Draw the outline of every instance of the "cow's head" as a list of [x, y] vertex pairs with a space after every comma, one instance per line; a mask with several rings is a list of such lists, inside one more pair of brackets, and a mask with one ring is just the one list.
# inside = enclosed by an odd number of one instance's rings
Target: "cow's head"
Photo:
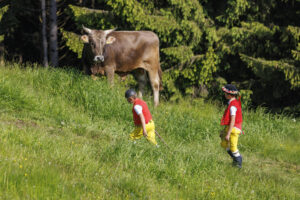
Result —
[[94, 61], [97, 62], [101, 61], [102, 63], [104, 60], [104, 46], [108, 44], [112, 44], [116, 39], [115, 37], [111, 36], [107, 37], [109, 33], [113, 32], [116, 29], [104, 30], [95, 30], [87, 28], [83, 26], [83, 30], [88, 34], [86, 35], [81, 36], [81, 40], [82, 39], [84, 43], [88, 43], [89, 44], [94, 55]]

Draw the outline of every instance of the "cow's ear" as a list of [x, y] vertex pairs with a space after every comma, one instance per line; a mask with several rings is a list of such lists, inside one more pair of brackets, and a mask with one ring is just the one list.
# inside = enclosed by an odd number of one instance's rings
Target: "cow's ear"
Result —
[[115, 42], [116, 38], [112, 36], [109, 36], [106, 41], [106, 44], [113, 44], [111, 43]]
[[83, 35], [82, 34], [81, 39], [84, 43], [89, 43], [89, 39], [87, 35]]

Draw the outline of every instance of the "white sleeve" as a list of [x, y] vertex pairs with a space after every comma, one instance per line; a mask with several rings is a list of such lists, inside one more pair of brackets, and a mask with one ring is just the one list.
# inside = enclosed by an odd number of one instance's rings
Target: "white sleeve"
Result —
[[138, 105], [136, 105], [135, 104], [134, 109], [137, 115], [141, 114], [142, 112], [142, 106]]
[[231, 106], [230, 109], [230, 114], [231, 116], [235, 116], [236, 114], [237, 108], [235, 106]]

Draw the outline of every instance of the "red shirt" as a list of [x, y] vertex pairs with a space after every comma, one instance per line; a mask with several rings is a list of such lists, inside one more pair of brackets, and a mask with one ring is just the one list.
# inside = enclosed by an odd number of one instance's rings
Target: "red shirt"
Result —
[[133, 114], [133, 119], [134, 123], [136, 126], [140, 126], [141, 125], [141, 121], [140, 118], [135, 111], [134, 108], [135, 105], [140, 105], [142, 108], [142, 112], [144, 116], [145, 120], [145, 124], [147, 124], [151, 119], [152, 121], [152, 117], [147, 105], [143, 100], [136, 98], [138, 99], [134, 99], [136, 100], [134, 101], [132, 110]]
[[229, 125], [230, 123], [231, 116], [230, 115], [230, 110], [231, 106], [235, 106], [237, 109], [236, 114], [234, 127], [239, 128], [241, 131], [242, 129], [242, 121], [243, 123], [242, 117], [242, 113], [241, 104], [240, 100], [235, 99], [231, 101], [225, 111], [221, 120], [221, 125]]

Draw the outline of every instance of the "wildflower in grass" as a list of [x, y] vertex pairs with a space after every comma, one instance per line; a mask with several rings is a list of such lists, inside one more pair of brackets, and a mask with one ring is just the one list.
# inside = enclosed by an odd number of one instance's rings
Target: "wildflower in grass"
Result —
[[24, 158], [25, 161], [27, 161], [27, 158]]
[[19, 168], [22, 169], [24, 167], [21, 165], [19, 165]]
[[215, 197], [215, 192], [211, 192], [211, 196], [214, 197]]
[[26, 173], [24, 174], [25, 178], [28, 174]]
[[72, 141], [72, 144], [74, 144], [74, 141]]

